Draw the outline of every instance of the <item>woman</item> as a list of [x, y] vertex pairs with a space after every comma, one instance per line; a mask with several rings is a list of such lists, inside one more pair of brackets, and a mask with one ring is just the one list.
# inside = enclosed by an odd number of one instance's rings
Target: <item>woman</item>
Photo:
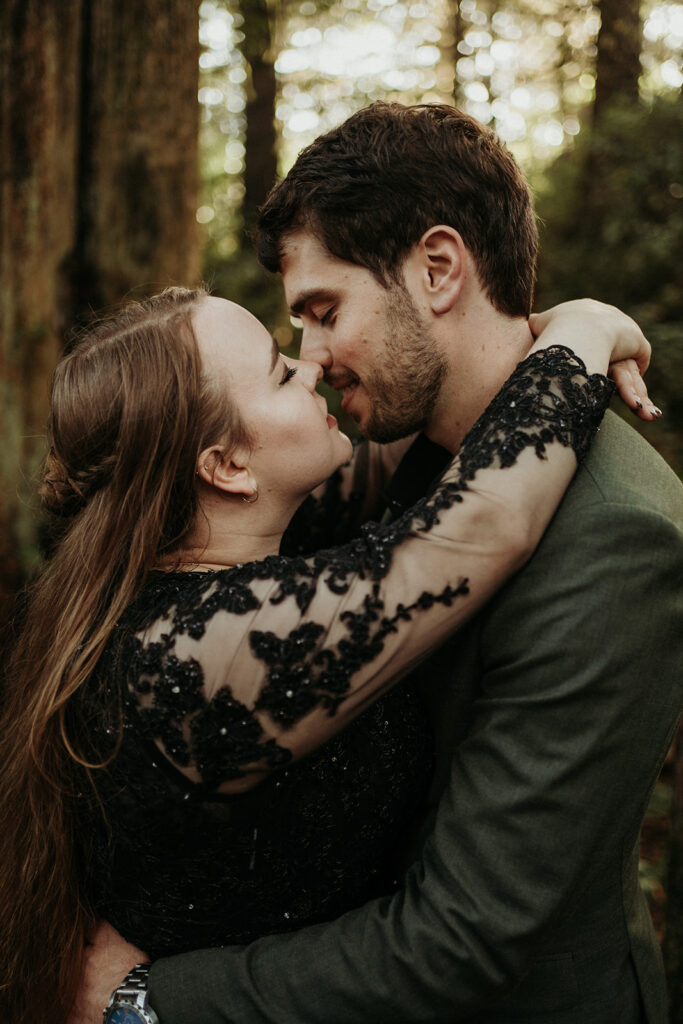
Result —
[[[429, 767], [429, 746], [418, 705], [408, 690], [374, 703], [388, 687], [470, 615], [531, 554], [588, 443], [611, 390], [602, 376], [588, 376], [586, 367], [563, 347], [535, 351], [518, 369], [475, 427], [431, 496], [389, 527], [371, 526], [346, 546], [303, 558], [279, 556], [282, 531], [303, 499], [352, 455], [349, 443], [314, 391], [321, 372], [315, 365], [283, 359], [267, 332], [245, 310], [203, 293], [172, 289], [95, 327], [62, 361], [54, 374], [50, 431], [51, 449], [41, 496], [50, 509], [66, 518], [66, 530], [42, 578], [34, 585], [26, 625], [13, 656], [1, 733], [4, 783], [0, 859], [0, 933], [5, 967], [3, 1006], [12, 1022], [64, 1019], [74, 994], [86, 931], [97, 914], [110, 920], [132, 942], [155, 955], [252, 937], [330, 917], [389, 887], [387, 854], [421, 792]], [[367, 461], [365, 505], [372, 506], [387, 456], [373, 450]], [[585, 345], [589, 371], [606, 370], [612, 353]]]

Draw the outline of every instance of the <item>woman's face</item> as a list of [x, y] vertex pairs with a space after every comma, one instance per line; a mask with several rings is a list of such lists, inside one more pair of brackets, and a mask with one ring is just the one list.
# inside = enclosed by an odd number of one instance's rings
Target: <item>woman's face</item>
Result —
[[274, 340], [259, 321], [237, 304], [217, 297], [206, 297], [198, 306], [193, 321], [205, 373], [227, 382], [231, 399], [236, 403], [244, 425], [254, 443], [247, 461], [261, 493], [287, 498], [304, 496], [350, 458], [351, 442], [338, 428], [336, 419], [328, 413], [325, 399], [314, 390], [323, 373], [319, 364], [282, 357]]

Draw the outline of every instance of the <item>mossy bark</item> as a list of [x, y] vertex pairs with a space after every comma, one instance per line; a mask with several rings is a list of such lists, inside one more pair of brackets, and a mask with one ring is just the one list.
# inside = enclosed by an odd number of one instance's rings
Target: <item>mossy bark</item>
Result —
[[44, 450], [45, 421], [51, 372], [60, 350], [64, 325], [71, 312], [64, 275], [75, 243], [79, 91], [78, 54], [81, 48], [82, 0], [7, 0], [0, 14], [0, 428], [0, 600], [7, 599], [36, 559], [34, 481]]
[[99, 0], [89, 2], [85, 14], [87, 44], [83, 55], [78, 247], [76, 254], [77, 289], [81, 300], [97, 309], [118, 302], [128, 293], [149, 294], [169, 284], [196, 284], [199, 273], [199, 249], [195, 215], [198, 186], [198, 5], [192, 0]]
[[6, 0], [0, 7], [0, 433], [0, 609], [38, 559], [35, 483], [43, 455], [50, 375], [64, 344], [65, 327], [96, 309], [115, 304], [132, 292], [145, 295], [172, 283], [195, 284], [200, 274], [199, 244], [195, 214], [198, 185], [198, 2], [194, 0]]

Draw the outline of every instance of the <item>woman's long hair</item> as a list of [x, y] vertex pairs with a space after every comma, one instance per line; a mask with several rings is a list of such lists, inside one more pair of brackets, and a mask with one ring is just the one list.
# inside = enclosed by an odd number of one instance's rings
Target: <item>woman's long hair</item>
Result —
[[45, 507], [66, 518], [64, 532], [52, 558], [30, 592], [24, 627], [10, 659], [0, 726], [0, 1021], [15, 1024], [64, 1020], [76, 994], [87, 930], [94, 920], [80, 884], [75, 804], [76, 773], [89, 769], [88, 745], [66, 727], [69, 702], [91, 674], [116, 623], [160, 555], [176, 548], [197, 515], [196, 460], [201, 449], [220, 440], [235, 444], [244, 439], [237, 411], [230, 407], [226, 391], [203, 375], [190, 317], [205, 292], [175, 288], [130, 307], [94, 326], [60, 362], [54, 374], [49, 429], [51, 445], [41, 492]]

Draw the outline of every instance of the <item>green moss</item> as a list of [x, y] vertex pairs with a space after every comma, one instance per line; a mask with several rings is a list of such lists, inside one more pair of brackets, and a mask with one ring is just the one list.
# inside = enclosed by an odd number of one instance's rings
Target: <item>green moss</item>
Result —
[[635, 318], [653, 345], [654, 357], [647, 381], [653, 399], [665, 412], [661, 422], [641, 428], [640, 421], [632, 420], [679, 472], [683, 473], [683, 140], [683, 99], [673, 101], [660, 99], [650, 106], [639, 104], [606, 110], [597, 130], [583, 132], [573, 152], [564, 154], [547, 170], [538, 197], [542, 245], [537, 306], [548, 306], [566, 299], [587, 295], [616, 305]]

